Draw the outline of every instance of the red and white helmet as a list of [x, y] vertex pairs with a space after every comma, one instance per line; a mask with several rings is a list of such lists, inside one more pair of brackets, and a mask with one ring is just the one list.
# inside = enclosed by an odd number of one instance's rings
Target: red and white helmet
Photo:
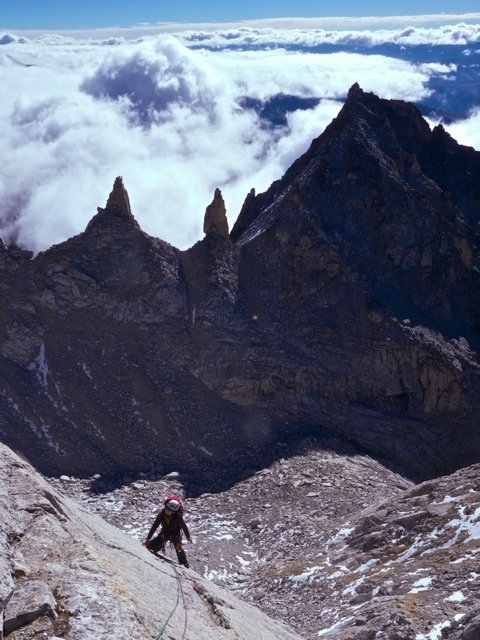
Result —
[[180, 505], [178, 501], [174, 499], [170, 499], [165, 505], [165, 507], [169, 509], [170, 511], [175, 512], [179, 511], [180, 507]]

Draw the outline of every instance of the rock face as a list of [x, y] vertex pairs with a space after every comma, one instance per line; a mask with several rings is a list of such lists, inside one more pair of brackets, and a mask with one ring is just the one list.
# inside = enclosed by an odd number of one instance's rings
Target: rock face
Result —
[[480, 437], [476, 423], [480, 413], [479, 372], [480, 291], [478, 241], [480, 210], [480, 153], [457, 144], [440, 126], [432, 131], [412, 104], [381, 99], [354, 86], [336, 120], [266, 193], [250, 192], [229, 237], [222, 195], [218, 189], [205, 214], [205, 238], [184, 253], [142, 232], [133, 216], [122, 180], [117, 178], [105, 208], [98, 211], [83, 233], [35, 257], [12, 247], [0, 246], [0, 288], [3, 297], [0, 313], [0, 425], [2, 441], [23, 454], [46, 474], [130, 473], [177, 469], [191, 476], [188, 490], [194, 493], [212, 477], [232, 483], [246, 467], [261, 467], [274, 460], [274, 442], [311, 433], [337, 437], [402, 466], [411, 477], [424, 479], [480, 461]]
[[297, 640], [299, 636], [280, 623], [272, 620], [253, 607], [195, 573], [159, 559], [146, 550], [141, 544], [59, 493], [25, 462], [4, 446], [0, 444], [0, 469], [2, 497], [0, 505], [0, 561], [2, 568], [0, 588], [0, 610], [3, 620], [3, 631], [8, 640], [24, 640], [36, 637], [62, 638], [66, 640], [139, 639], [158, 637], [162, 629], [166, 630], [163, 637], [213, 639], [238, 638], [268, 640]]

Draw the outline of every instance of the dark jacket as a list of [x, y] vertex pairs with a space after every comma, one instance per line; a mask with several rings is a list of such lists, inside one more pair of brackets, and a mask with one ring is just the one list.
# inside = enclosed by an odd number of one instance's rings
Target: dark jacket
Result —
[[147, 536], [147, 540], [150, 540], [158, 527], [161, 526], [161, 532], [167, 538], [171, 536], [178, 536], [181, 530], [183, 530], [188, 540], [190, 540], [190, 536], [188, 528], [182, 517], [179, 513], [173, 513], [168, 519], [165, 513], [164, 507], [157, 516]]

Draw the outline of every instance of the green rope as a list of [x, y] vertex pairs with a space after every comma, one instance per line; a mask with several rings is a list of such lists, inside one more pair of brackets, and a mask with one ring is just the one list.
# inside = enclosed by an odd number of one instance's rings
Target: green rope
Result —
[[159, 640], [161, 637], [178, 606], [180, 598], [180, 587], [178, 577], [177, 575], [177, 600], [175, 606], [167, 618], [161, 629], [155, 638], [155, 640]]

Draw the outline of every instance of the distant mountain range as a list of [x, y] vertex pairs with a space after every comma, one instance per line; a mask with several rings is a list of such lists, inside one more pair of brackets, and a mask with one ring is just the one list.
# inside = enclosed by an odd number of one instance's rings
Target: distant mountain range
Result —
[[205, 212], [205, 238], [184, 252], [143, 232], [134, 218], [122, 179], [118, 177], [105, 207], [94, 216], [84, 232], [36, 256], [17, 247], [0, 244], [0, 287], [3, 303], [0, 313], [0, 440], [28, 458], [43, 474], [134, 474], [154, 468], [181, 470], [202, 485], [213, 469], [227, 469], [228, 482], [242, 473], [246, 466], [262, 468], [273, 453], [273, 443], [307, 435], [340, 437], [418, 480], [448, 472], [480, 460], [480, 438], [477, 424], [480, 413], [480, 286], [478, 240], [480, 213], [480, 153], [456, 143], [440, 125], [431, 130], [416, 107], [398, 100], [384, 100], [353, 85], [338, 116], [304, 154], [264, 194], [249, 193], [230, 233], [219, 189]]

